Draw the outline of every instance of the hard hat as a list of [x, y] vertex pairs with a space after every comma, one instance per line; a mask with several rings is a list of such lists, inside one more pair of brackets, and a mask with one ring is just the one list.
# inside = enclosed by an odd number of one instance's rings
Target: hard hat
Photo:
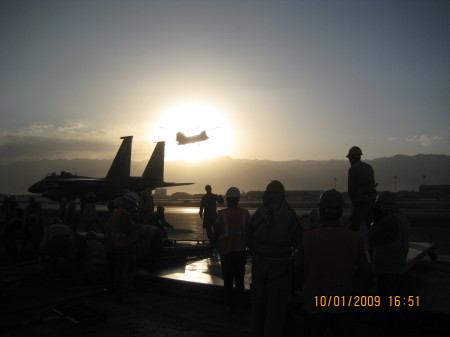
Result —
[[363, 154], [361, 148], [357, 146], [354, 146], [350, 148], [346, 157], [348, 158], [350, 156], [361, 156]]
[[241, 196], [240, 190], [236, 187], [231, 187], [227, 190], [226, 195], [226, 197], [229, 198], [240, 198]]
[[284, 193], [285, 191], [285, 189], [283, 185], [280, 181], [276, 180], [272, 180], [267, 186], [266, 188], [266, 192]]
[[319, 206], [323, 207], [327, 210], [326, 211], [342, 209], [344, 208], [344, 198], [342, 194], [334, 189], [324, 191], [321, 195], [319, 199]]
[[378, 195], [376, 199], [375, 204], [386, 206], [396, 206], [397, 204], [395, 195], [391, 192], [387, 191], [383, 191]]
[[139, 197], [137, 193], [135, 192], [129, 192], [124, 195], [124, 199], [128, 200], [135, 204], [137, 207], [139, 204]]

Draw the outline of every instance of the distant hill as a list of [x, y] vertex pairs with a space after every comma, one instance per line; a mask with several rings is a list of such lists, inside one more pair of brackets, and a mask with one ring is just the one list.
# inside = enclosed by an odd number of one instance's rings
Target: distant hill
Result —
[[[182, 191], [190, 193], [204, 193], [204, 185], [209, 184], [213, 186], [213, 192], [224, 193], [229, 186], [238, 186], [242, 191], [257, 190], [263, 190], [270, 180], [279, 179], [289, 190], [315, 190], [334, 188], [336, 179], [336, 188], [341, 191], [346, 191], [347, 174], [349, 163], [345, 160], [311, 161], [279, 161], [234, 159], [225, 157], [197, 162], [166, 162], [165, 173], [165, 180], [169, 182], [194, 182], [194, 185], [169, 188], [168, 194]], [[426, 184], [450, 184], [450, 156], [442, 155], [424, 155], [420, 154], [413, 156], [397, 155], [392, 157], [375, 159], [365, 161], [373, 166], [379, 190], [394, 190], [394, 176], [397, 176], [397, 190], [418, 190], [418, 186], [422, 184], [424, 174]], [[0, 166], [0, 193], [21, 194], [27, 193], [27, 189], [31, 184], [44, 177], [50, 171], [62, 169], [81, 175], [96, 177], [105, 177], [112, 160], [75, 159], [71, 160], [61, 159], [57, 160], [23, 161], [12, 163], [8, 165]], [[143, 162], [132, 162], [132, 175], [141, 175], [146, 164], [144, 160]]]

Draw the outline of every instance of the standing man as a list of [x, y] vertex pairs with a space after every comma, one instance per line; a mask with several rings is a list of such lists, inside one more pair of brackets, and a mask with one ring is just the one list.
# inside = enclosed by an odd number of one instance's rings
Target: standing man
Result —
[[287, 308], [292, 295], [291, 259], [294, 249], [298, 247], [301, 236], [301, 231], [295, 211], [285, 202], [285, 189], [280, 181], [274, 180], [267, 185], [263, 198], [263, 207], [259, 208], [252, 216], [247, 242], [248, 247], [252, 250], [252, 270], [251, 303], [252, 330], [255, 337], [263, 336], [270, 337], [282, 336], [286, 321]]
[[141, 192], [141, 196], [139, 204], [139, 218], [140, 216], [139, 222], [146, 225], [151, 224], [152, 224], [152, 216], [154, 212], [154, 199], [152, 195], [152, 188], [148, 187]]
[[101, 223], [101, 222], [97, 214], [96, 207], [96, 196], [94, 192], [89, 192], [86, 196], [86, 201], [81, 208], [80, 221], [79, 226], [81, 227], [75, 228], [79, 231], [87, 231], [94, 228], [93, 227], [97, 223]]
[[122, 205], [115, 209], [112, 219], [111, 234], [111, 243], [115, 260], [114, 277], [114, 290], [117, 292], [119, 301], [124, 302], [131, 302], [130, 298], [135, 276], [137, 253], [137, 242], [139, 238], [138, 226], [135, 222], [136, 215], [139, 205], [139, 195], [135, 192], [129, 192], [124, 195]]
[[362, 221], [364, 221], [369, 229], [371, 221], [371, 216], [370, 212], [376, 197], [376, 186], [373, 168], [368, 164], [361, 161], [362, 150], [358, 146], [354, 146], [349, 149], [347, 156], [351, 165], [348, 172], [348, 192], [352, 205], [352, 214], [349, 229], [358, 232]]
[[[295, 263], [301, 277], [305, 299], [305, 307], [307, 314], [308, 327], [311, 336], [325, 336], [326, 329], [332, 327], [334, 336], [353, 336], [351, 328], [353, 323], [350, 308], [340, 303], [328, 302], [329, 299], [337, 298], [349, 301], [350, 296], [355, 294], [358, 285], [367, 286], [370, 270], [361, 237], [356, 232], [345, 229], [339, 220], [343, 213], [344, 199], [341, 193], [333, 189], [322, 193], [319, 202], [319, 208], [320, 222], [318, 227], [304, 232], [302, 243], [299, 248]], [[326, 298], [325, 303], [319, 302], [320, 298]]]
[[216, 230], [212, 244], [213, 246], [217, 241], [217, 246], [220, 257], [221, 266], [224, 282], [225, 298], [228, 303], [231, 311], [234, 311], [238, 301], [242, 299], [244, 294], [244, 281], [246, 258], [246, 249], [245, 238], [246, 232], [250, 223], [250, 216], [249, 211], [238, 206], [241, 194], [238, 188], [234, 187], [230, 187], [226, 193], [226, 197], [227, 209], [219, 210], [216, 225]]
[[212, 189], [210, 185], [205, 185], [206, 194], [202, 196], [199, 213], [200, 216], [203, 220], [203, 230], [206, 229], [206, 233], [209, 240], [213, 240], [214, 230], [214, 226], [216, 222], [217, 214], [217, 210], [216, 203], [223, 204], [224, 202], [222, 195], [217, 195], [212, 193]]
[[388, 191], [384, 191], [379, 194], [376, 200], [374, 210], [374, 223], [369, 232], [369, 242], [374, 251], [374, 259], [373, 261], [374, 271], [377, 275], [377, 284], [378, 292], [382, 300], [382, 311], [379, 312], [381, 329], [385, 332], [386, 336], [397, 336], [401, 334], [401, 328], [399, 324], [399, 313], [391, 309], [387, 302], [389, 296], [398, 296], [401, 292], [401, 288], [404, 277], [401, 270], [405, 267], [409, 247], [409, 243], [411, 228], [410, 224], [404, 214], [400, 211], [394, 194]]
[[59, 203], [59, 208], [57, 217], [67, 224], [66, 214], [67, 212], [68, 198], [64, 196], [60, 198]]
[[384, 295], [394, 295], [398, 293], [398, 278], [388, 274], [400, 274], [401, 269], [405, 266], [409, 248], [409, 243], [411, 228], [409, 221], [401, 211], [400, 211], [394, 194], [388, 191], [384, 191], [379, 194], [375, 202], [374, 213], [374, 223], [369, 232], [369, 241], [374, 250], [374, 271], [379, 274], [378, 281], [378, 285], [380, 292]]
[[169, 228], [173, 230], [175, 228], [169, 223], [168, 223], [165, 217], [165, 210], [164, 206], [158, 204], [156, 213], [154, 213], [154, 221], [156, 226], [161, 230], [163, 238], [167, 240], [168, 236], [167, 233], [164, 227], [165, 227]]

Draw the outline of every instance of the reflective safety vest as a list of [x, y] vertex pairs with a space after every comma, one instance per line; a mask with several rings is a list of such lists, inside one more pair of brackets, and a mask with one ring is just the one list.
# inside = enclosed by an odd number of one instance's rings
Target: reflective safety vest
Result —
[[409, 247], [410, 232], [411, 232], [410, 224], [406, 217], [400, 212], [391, 214], [382, 219], [381, 221], [392, 221], [397, 223], [398, 227], [398, 235], [393, 241], [387, 244], [375, 247], [375, 253], [374, 262], [375, 272], [380, 273], [387, 272], [387, 273], [399, 271], [405, 264], [408, 253]]
[[272, 218], [266, 208], [259, 209], [254, 215], [255, 223], [252, 224], [253, 238], [253, 251], [255, 255], [271, 258], [277, 258], [290, 259], [292, 252], [292, 235], [289, 228], [293, 217], [296, 218], [296, 214], [287, 204], [283, 204], [279, 211]]
[[320, 307], [313, 301], [321, 296], [332, 297], [346, 297], [352, 294], [354, 285], [355, 272], [355, 268], [359, 259], [359, 254], [364, 254], [362, 241], [357, 233], [343, 228], [338, 221], [322, 222], [320, 227], [304, 232], [303, 240], [301, 246], [303, 258], [303, 288], [305, 299], [305, 306], [307, 311], [313, 313], [322, 311], [329, 312], [341, 312], [349, 310], [343, 306], [328, 306]]
[[219, 211], [217, 220], [220, 230], [220, 234], [217, 245], [218, 250], [220, 255], [224, 255], [233, 252], [240, 252], [245, 251], [246, 247], [245, 242], [245, 234], [246, 228], [249, 224], [250, 216], [248, 210], [236, 207], [224, 209]]
[[374, 172], [372, 168], [369, 164], [360, 161], [355, 163], [350, 167], [349, 172], [348, 189], [349, 195], [352, 201], [366, 201], [375, 200], [376, 194]]
[[120, 207], [115, 209], [112, 217], [111, 232], [111, 243], [112, 247], [124, 247], [134, 243], [139, 239], [137, 233], [126, 234], [120, 231], [120, 219], [123, 214], [128, 214], [130, 217], [130, 221], [132, 222], [130, 213], [125, 209]]

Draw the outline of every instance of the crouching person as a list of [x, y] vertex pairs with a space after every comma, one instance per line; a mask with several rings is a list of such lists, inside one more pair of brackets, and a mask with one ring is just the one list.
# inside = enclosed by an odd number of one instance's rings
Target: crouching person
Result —
[[90, 285], [95, 285], [100, 283], [105, 280], [105, 275], [108, 265], [108, 261], [104, 244], [96, 239], [96, 232], [92, 230], [88, 230], [85, 240], [81, 242], [80, 249], [80, 265], [83, 277], [84, 282]]
[[61, 257], [67, 262], [67, 269], [65, 271], [69, 276], [73, 276], [75, 264], [74, 241], [74, 236], [72, 230], [57, 217], [47, 228], [41, 243], [41, 251], [50, 258], [50, 268], [48, 276], [50, 278], [54, 277], [59, 266], [58, 262]]

